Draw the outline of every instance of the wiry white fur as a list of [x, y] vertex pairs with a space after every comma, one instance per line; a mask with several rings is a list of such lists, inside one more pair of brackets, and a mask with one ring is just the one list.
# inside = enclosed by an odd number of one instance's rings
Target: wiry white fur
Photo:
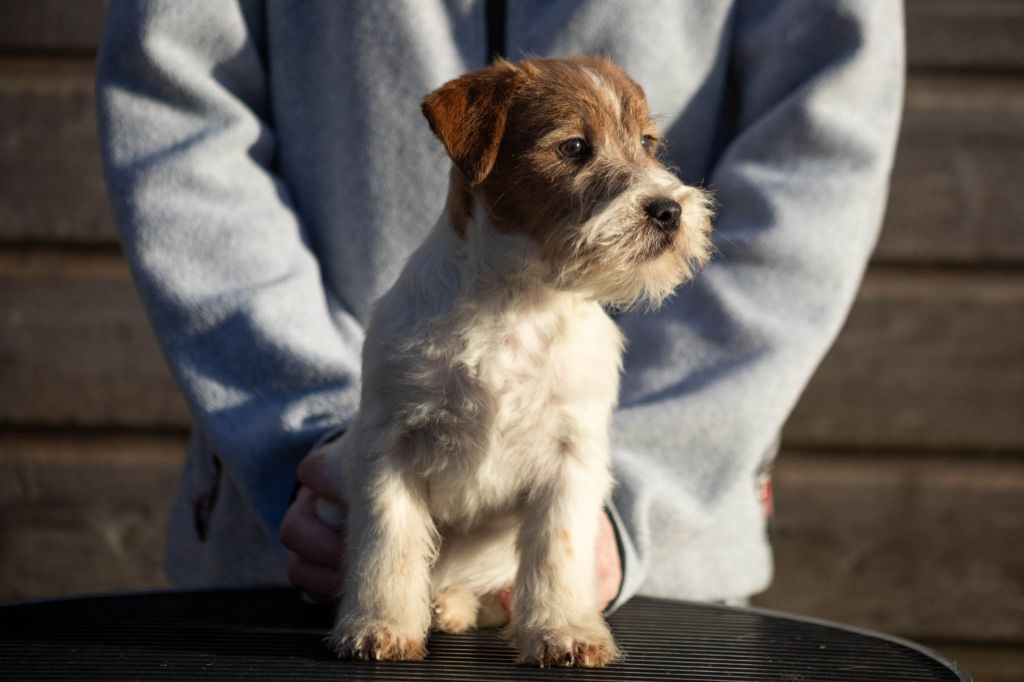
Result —
[[[682, 281], [689, 280], [710, 257], [710, 196], [701, 190], [684, 185], [673, 175], [659, 166], [653, 166], [635, 178], [633, 185], [592, 215], [573, 235], [569, 258], [556, 266], [554, 280], [557, 287], [580, 289], [590, 297], [614, 308], [626, 308], [637, 304], [657, 309]], [[672, 198], [681, 206], [683, 227], [676, 236], [674, 245], [656, 257], [644, 254], [645, 242], [637, 238], [637, 216], [642, 214], [645, 201], [657, 196]]]
[[[611, 489], [608, 425], [617, 396], [623, 337], [601, 305], [624, 305], [643, 299], [656, 305], [707, 256], [707, 209], [704, 195], [657, 169], [637, 178], [637, 185], [595, 212], [585, 225], [575, 227], [571, 255], [550, 264], [529, 235], [497, 233], [479, 202], [462, 241], [443, 217], [410, 260], [395, 285], [378, 301], [366, 334], [361, 410], [345, 435], [330, 447], [342, 470], [349, 515], [344, 592], [332, 640], [342, 654], [382, 658], [417, 658], [424, 654], [423, 643], [430, 624], [452, 631], [502, 620], [493, 595], [514, 579], [515, 620], [510, 632], [523, 660], [543, 664], [601, 665], [616, 658], [615, 644], [595, 605], [595, 547], [602, 504]], [[671, 249], [657, 256], [639, 260], [628, 232], [654, 190], [677, 198], [684, 207], [684, 226]]]
[[[601, 505], [612, 484], [608, 469], [608, 421], [617, 395], [622, 336], [597, 302], [577, 292], [555, 290], [541, 280], [527, 236], [500, 236], [478, 220], [462, 243], [447, 224], [439, 224], [408, 264], [395, 286], [379, 302], [367, 331], [362, 402], [359, 417], [333, 448], [343, 467], [350, 518], [345, 589], [336, 636], [341, 648], [358, 648], [369, 632], [386, 622], [396, 638], [421, 642], [429, 624], [432, 595], [458, 588], [477, 598], [499, 590], [515, 578], [521, 643], [543, 629], [595, 632], [610, 643], [605, 626], [594, 609], [593, 554]], [[551, 565], [566, 567], [551, 575]]]
[[593, 83], [597, 91], [604, 96], [606, 104], [616, 120], [620, 119], [622, 111], [619, 96], [603, 77], [596, 70], [589, 68], [584, 68], [583, 70]]

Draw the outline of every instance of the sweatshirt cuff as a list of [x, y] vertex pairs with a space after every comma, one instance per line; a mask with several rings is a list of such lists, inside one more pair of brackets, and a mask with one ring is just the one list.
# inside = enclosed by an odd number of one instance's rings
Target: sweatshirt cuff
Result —
[[645, 575], [645, 571], [632, 539], [629, 535], [613, 502], [610, 498], [606, 503], [605, 507], [614, 529], [620, 558], [622, 578], [618, 593], [606, 609], [605, 614], [611, 614], [638, 592], [643, 582]]
[[[347, 429], [348, 423], [336, 426], [324, 433], [307, 452], [307, 455], [319, 449], [343, 435]], [[297, 474], [294, 479], [290, 502], [294, 502], [301, 487], [301, 483], [297, 479]]]
[[331, 429], [324, 433], [308, 451], [311, 453], [321, 448], [344, 434], [347, 429], [350, 422], [346, 422]]

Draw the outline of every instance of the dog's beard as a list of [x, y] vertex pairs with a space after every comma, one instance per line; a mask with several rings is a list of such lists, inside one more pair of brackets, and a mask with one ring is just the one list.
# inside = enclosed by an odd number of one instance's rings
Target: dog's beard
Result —
[[670, 239], [650, 225], [641, 214], [641, 191], [626, 193], [600, 208], [582, 227], [556, 231], [546, 249], [552, 268], [552, 282], [557, 288], [582, 291], [604, 304], [616, 309], [636, 307], [657, 308], [683, 283], [691, 279], [707, 262], [712, 251], [709, 237], [711, 213], [709, 195], [690, 187], [679, 203], [683, 207], [680, 230]]

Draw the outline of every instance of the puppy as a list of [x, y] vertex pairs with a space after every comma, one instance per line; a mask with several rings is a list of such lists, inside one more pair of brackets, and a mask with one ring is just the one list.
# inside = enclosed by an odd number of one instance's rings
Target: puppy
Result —
[[560, 60], [501, 61], [447, 83], [424, 98], [423, 113], [453, 161], [446, 210], [392, 287], [377, 303], [366, 333], [360, 414], [331, 449], [341, 471], [349, 513], [343, 594], [331, 641], [339, 655], [375, 659], [419, 659], [425, 655], [425, 638], [431, 625], [449, 632], [508, 622], [495, 596], [512, 581], [514, 622], [507, 629], [522, 662], [540, 665], [603, 666], [618, 657], [617, 647], [595, 604], [595, 547], [602, 506], [610, 491], [609, 422], [617, 397], [624, 338], [604, 309], [658, 304], [708, 259], [710, 222], [707, 195], [682, 183], [657, 160], [658, 138], [641, 88], [607, 59], [585, 57]]

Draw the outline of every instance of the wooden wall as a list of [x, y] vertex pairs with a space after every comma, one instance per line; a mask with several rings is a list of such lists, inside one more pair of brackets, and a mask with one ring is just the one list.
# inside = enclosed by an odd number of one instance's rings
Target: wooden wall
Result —
[[[849, 322], [791, 418], [777, 472], [777, 580], [758, 604], [874, 627], [923, 641], [966, 662], [980, 680], [1011, 680], [1024, 666], [1024, 247], [1024, 0], [910, 0], [908, 5], [910, 76], [890, 206], [881, 242]], [[187, 420], [119, 254], [99, 169], [91, 72], [106, 3], [101, 0], [6, 0], [0, 11], [0, 599], [161, 586], [161, 537], [179, 466]]]

